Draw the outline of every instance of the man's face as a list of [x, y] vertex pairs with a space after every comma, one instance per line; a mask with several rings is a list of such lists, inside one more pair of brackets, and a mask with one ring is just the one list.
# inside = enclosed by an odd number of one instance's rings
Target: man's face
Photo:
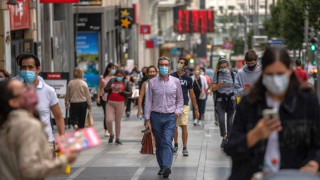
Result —
[[252, 66], [257, 64], [257, 61], [251, 61], [249, 62], [247, 61], [244, 63], [248, 66]]
[[35, 62], [36, 61], [32, 58], [28, 58], [26, 59], [22, 59], [21, 68], [20, 66], [21, 71], [35, 71], [35, 74], [38, 75], [40, 71], [40, 67], [36, 67]]
[[169, 70], [170, 68], [170, 64], [168, 60], [160, 60], [158, 66], [159, 70], [160, 68], [161, 67], [165, 67], [163, 66], [168, 67]]
[[182, 66], [184, 70], [186, 68], [185, 65], [186, 67], [185, 62], [184, 60], [178, 60], [178, 65]]

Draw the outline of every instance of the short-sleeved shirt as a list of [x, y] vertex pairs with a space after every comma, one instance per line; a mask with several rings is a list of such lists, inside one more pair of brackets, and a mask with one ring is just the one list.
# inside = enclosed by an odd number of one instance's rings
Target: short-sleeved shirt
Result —
[[40, 118], [41, 121], [46, 125], [45, 130], [47, 132], [48, 136], [48, 141], [52, 142], [55, 140], [53, 135], [52, 130], [50, 119], [50, 114], [51, 110], [50, 108], [55, 105], [58, 104], [58, 99], [55, 90], [44, 82], [40, 80], [39, 79], [39, 83], [36, 89], [39, 101], [37, 105], [36, 110], [38, 111]]
[[[218, 93], [225, 94], [229, 94], [234, 93], [234, 84], [232, 76], [230, 71], [229, 70], [226, 72], [219, 72], [219, 78], [217, 82], [217, 71], [214, 75], [214, 77], [212, 81], [212, 84], [217, 84], [222, 81], [224, 81], [227, 83], [216, 91], [220, 92]], [[220, 98], [218, 98], [217, 101], [222, 101], [222, 99]], [[236, 77], [236, 75], [233, 71], [234, 77]], [[232, 97], [233, 100], [236, 97]]]
[[177, 73], [178, 72], [175, 72], [170, 75], [177, 78], [181, 81], [180, 82], [181, 86], [183, 95], [184, 103], [184, 105], [188, 105], [189, 103], [189, 96], [188, 91], [191, 89], [193, 89], [192, 78], [188, 75], [184, 74], [183, 76], [179, 77]]
[[294, 71], [298, 79], [302, 82], [308, 82], [308, 76], [306, 72], [304, 70], [300, 69], [295, 69]]
[[108, 100], [113, 101], [121, 102], [125, 101], [125, 97], [121, 94], [119, 93], [121, 88], [121, 91], [124, 91], [125, 89], [125, 88], [123, 83], [119, 83], [115, 82], [111, 85], [112, 92], [108, 95]]

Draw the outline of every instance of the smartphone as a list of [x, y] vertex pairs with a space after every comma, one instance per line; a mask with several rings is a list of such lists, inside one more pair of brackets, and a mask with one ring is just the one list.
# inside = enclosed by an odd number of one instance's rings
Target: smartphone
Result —
[[263, 109], [262, 115], [263, 113], [263, 118], [266, 120], [274, 119], [276, 120], [280, 120], [279, 113], [277, 109], [265, 109], [264, 111]]

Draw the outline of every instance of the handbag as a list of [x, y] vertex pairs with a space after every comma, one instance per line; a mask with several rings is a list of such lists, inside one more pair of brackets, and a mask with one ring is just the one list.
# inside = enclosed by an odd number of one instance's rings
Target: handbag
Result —
[[195, 78], [195, 81], [198, 87], [201, 91], [201, 93], [199, 97], [199, 99], [204, 99], [204, 94], [201, 87], [200, 86], [197, 80]]
[[142, 146], [140, 153], [143, 154], [153, 154], [153, 150], [152, 137], [150, 132], [145, 132], [143, 138], [141, 142]]
[[91, 110], [89, 110], [88, 109], [87, 114], [85, 121], [85, 125], [86, 129], [88, 127], [93, 127], [94, 123], [94, 122]]

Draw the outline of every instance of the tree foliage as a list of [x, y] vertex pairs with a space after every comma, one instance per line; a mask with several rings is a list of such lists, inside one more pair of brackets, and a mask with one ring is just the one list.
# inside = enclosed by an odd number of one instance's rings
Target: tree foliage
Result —
[[[320, 0], [278, 0], [276, 4], [270, 6], [271, 18], [264, 21], [264, 26], [266, 34], [269, 38], [277, 37], [275, 38], [283, 39], [286, 43], [287, 47], [290, 49], [300, 49], [304, 39], [304, 22], [305, 18], [309, 18], [309, 24], [319, 30], [319, 24], [317, 24], [317, 21], [320, 16], [319, 10], [320, 8]], [[306, 16], [306, 11], [308, 11], [308, 16]]]

